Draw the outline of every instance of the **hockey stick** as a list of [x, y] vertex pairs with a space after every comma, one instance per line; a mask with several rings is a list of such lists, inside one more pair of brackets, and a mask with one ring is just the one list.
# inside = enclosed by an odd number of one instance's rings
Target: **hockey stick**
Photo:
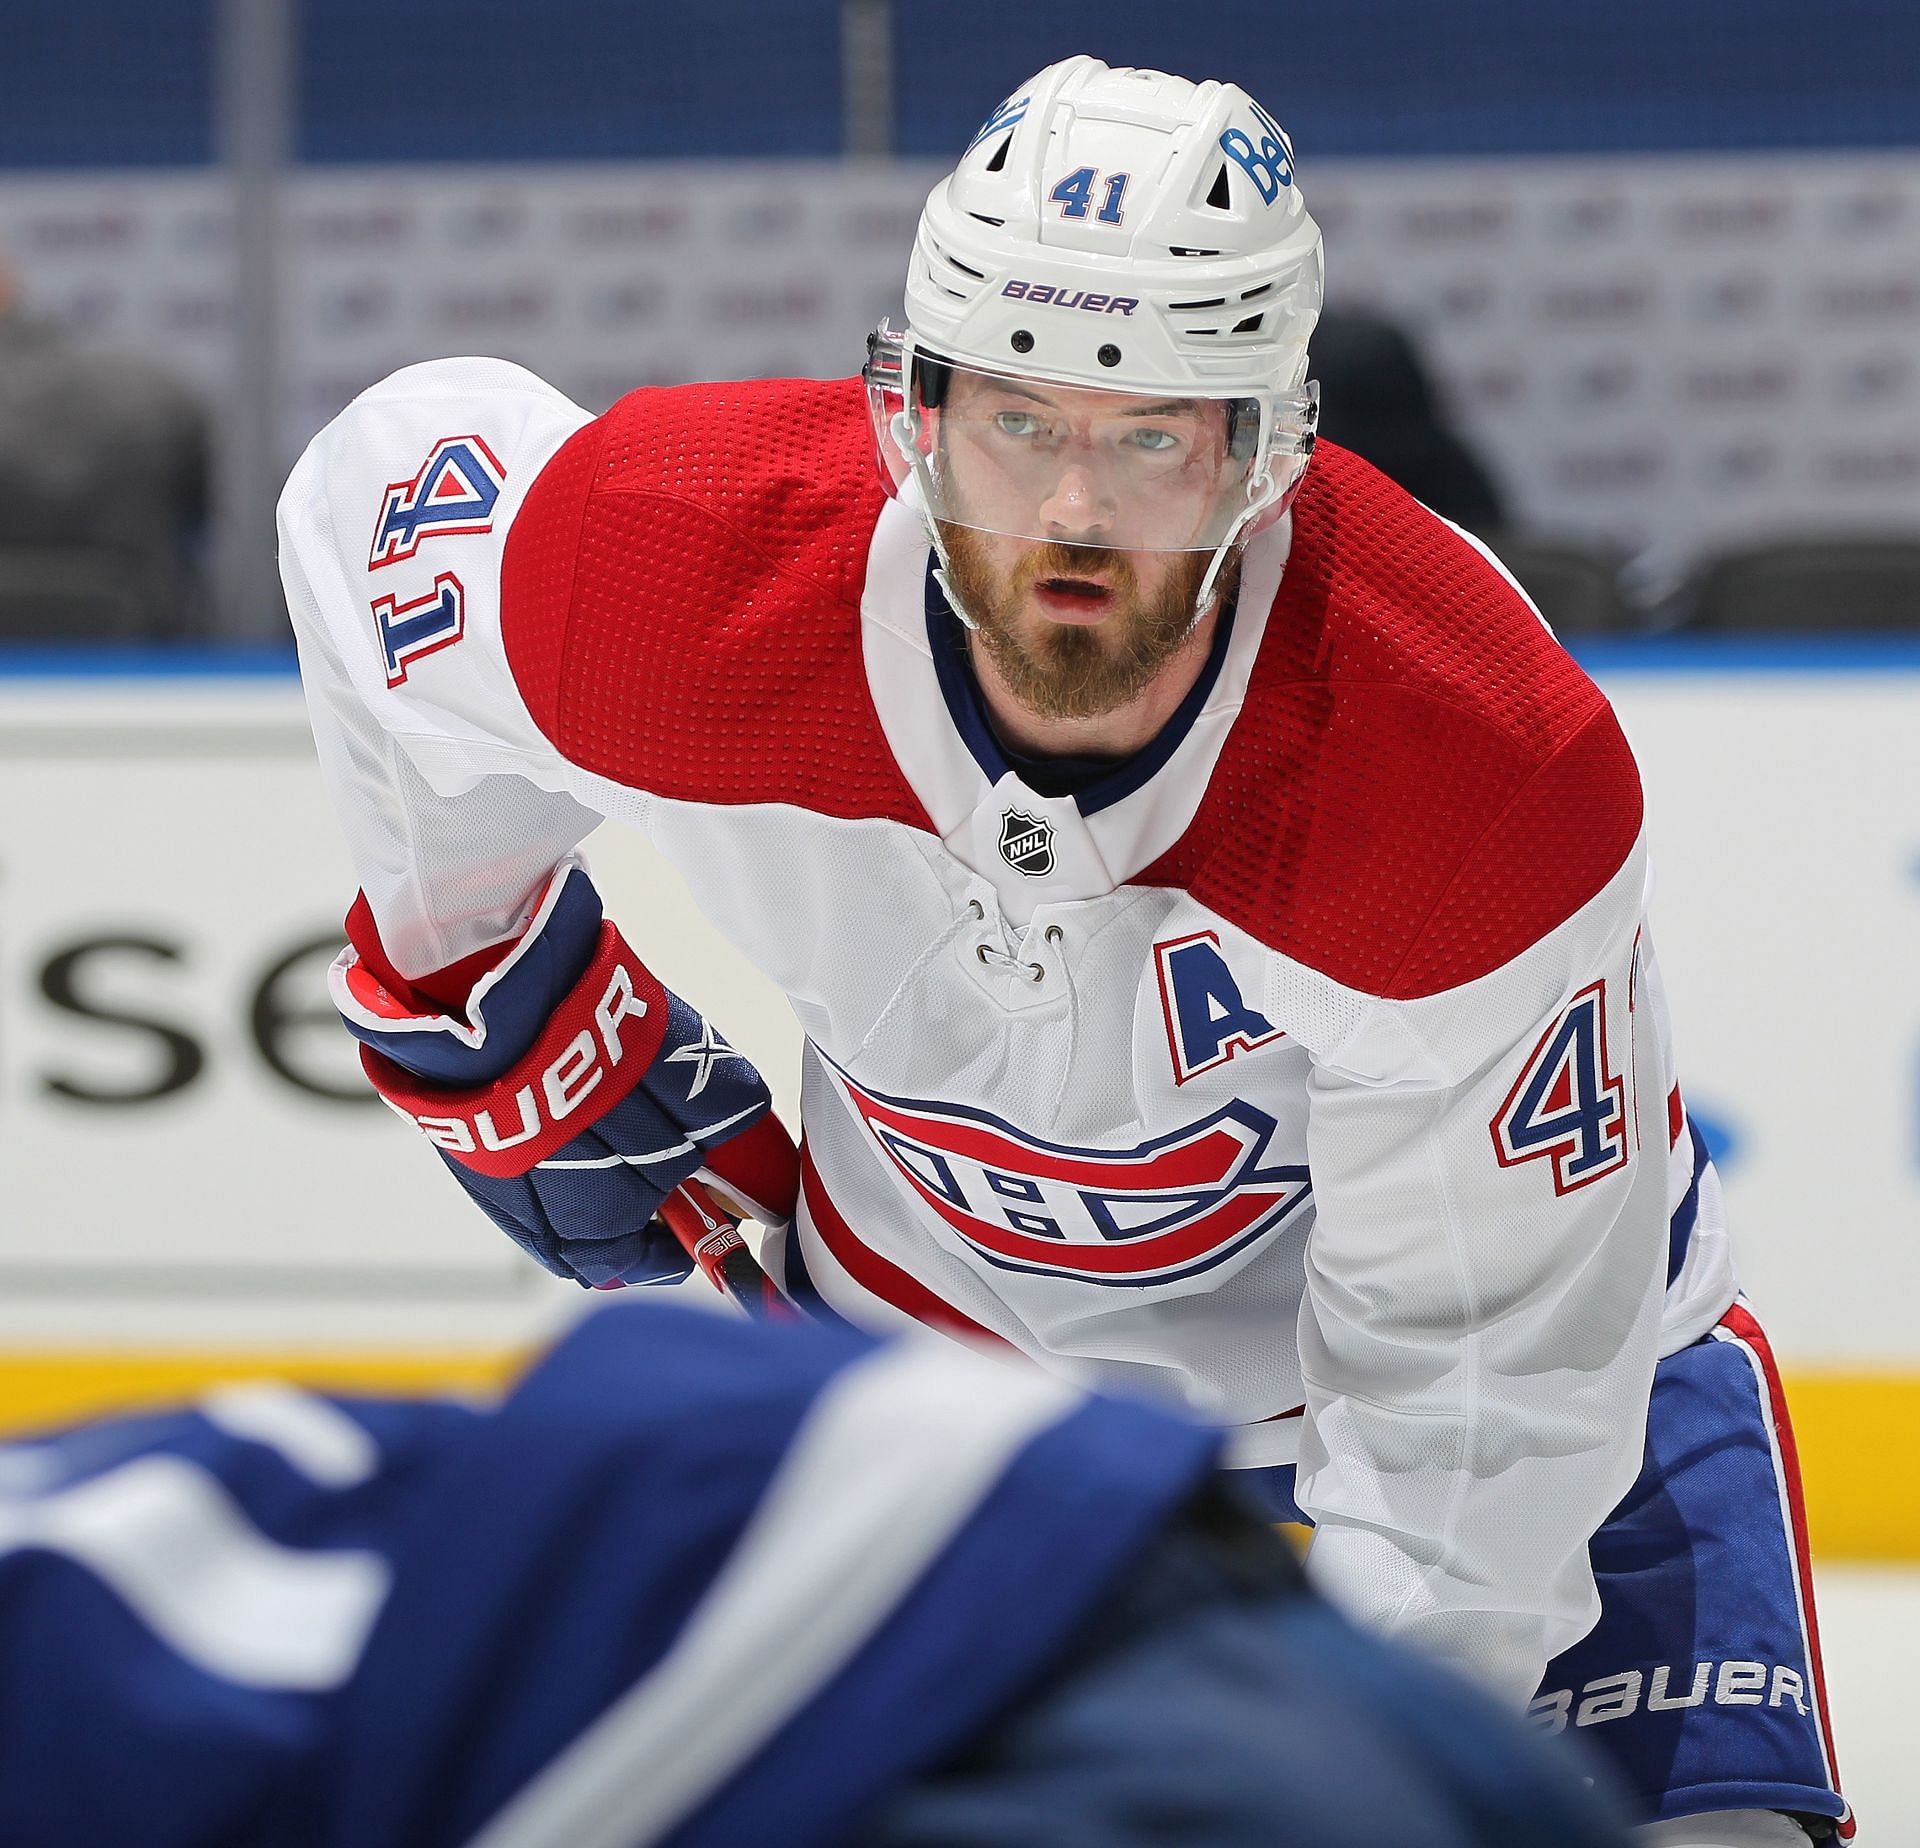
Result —
[[740, 1231], [739, 1222], [702, 1183], [689, 1178], [665, 1198], [658, 1214], [717, 1290], [752, 1320], [786, 1320], [795, 1313], [762, 1269]]

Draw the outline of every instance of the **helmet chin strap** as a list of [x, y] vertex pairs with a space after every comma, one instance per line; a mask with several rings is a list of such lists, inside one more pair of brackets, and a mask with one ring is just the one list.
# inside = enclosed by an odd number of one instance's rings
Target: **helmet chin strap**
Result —
[[934, 548], [941, 561], [933, 571], [934, 579], [952, 612], [969, 631], [978, 632], [979, 625], [968, 611], [953, 582], [947, 562], [944, 545], [936, 530], [933, 539]]
[[967, 609], [955, 586], [949, 553], [932, 510], [936, 497], [929, 467], [917, 441], [916, 420], [913, 413], [903, 410], [890, 419], [889, 432], [908, 464], [921, 497], [921, 510], [937, 560], [933, 576], [951, 610], [968, 630], [978, 632], [979, 625]]
[[1187, 631], [1189, 635], [1212, 610], [1216, 602], [1219, 578], [1227, 559], [1235, 546], [1242, 542], [1250, 525], [1279, 498], [1281, 491], [1270, 472], [1264, 471], [1250, 486], [1248, 505], [1237, 516], [1215, 549], [1195, 599], [1194, 615]]

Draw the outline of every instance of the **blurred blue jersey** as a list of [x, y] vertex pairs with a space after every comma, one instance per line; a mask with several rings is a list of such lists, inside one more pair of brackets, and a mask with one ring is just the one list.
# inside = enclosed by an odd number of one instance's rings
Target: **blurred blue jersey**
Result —
[[[1155, 1840], [1578, 1844], [1613, 1840], [1551, 1747], [1331, 1616], [1260, 1527], [1210, 1498], [1215, 1438], [1144, 1407], [1088, 1397], [1042, 1374], [927, 1340], [883, 1347], [841, 1330], [760, 1327], [638, 1302], [590, 1316], [498, 1408], [323, 1399], [277, 1385], [224, 1391], [191, 1410], [96, 1424], [0, 1451], [0, 1837], [10, 1844], [329, 1844], [337, 1848], [870, 1842]], [[1176, 1836], [1153, 1834], [1153, 1815], [1188, 1817]]]

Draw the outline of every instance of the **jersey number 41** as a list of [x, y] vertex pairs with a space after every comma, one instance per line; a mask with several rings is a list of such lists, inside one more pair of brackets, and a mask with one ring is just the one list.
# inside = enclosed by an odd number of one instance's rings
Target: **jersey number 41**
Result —
[[1490, 1127], [1498, 1161], [1505, 1167], [1538, 1160], [1549, 1160], [1556, 1194], [1564, 1195], [1626, 1167], [1629, 1157], [1624, 1082], [1608, 1068], [1605, 982], [1600, 981], [1581, 991], [1540, 1039]]

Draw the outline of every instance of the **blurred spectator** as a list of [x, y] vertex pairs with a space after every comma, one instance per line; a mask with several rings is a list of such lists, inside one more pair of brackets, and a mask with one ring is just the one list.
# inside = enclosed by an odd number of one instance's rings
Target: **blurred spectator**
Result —
[[1379, 315], [1359, 310], [1323, 311], [1310, 346], [1310, 374], [1321, 382], [1320, 434], [1363, 457], [1437, 513], [1489, 542], [1558, 635], [1625, 633], [1644, 627], [1644, 612], [1625, 594], [1621, 558], [1612, 547], [1508, 528], [1500, 494], [1489, 471], [1463, 437], [1442, 420], [1439, 395], [1416, 345], [1402, 328]]
[[1439, 515], [1482, 536], [1501, 526], [1503, 516], [1500, 495], [1489, 473], [1464, 440], [1443, 422], [1430, 374], [1411, 338], [1398, 325], [1366, 311], [1329, 309], [1322, 314], [1311, 341], [1309, 374], [1321, 382], [1321, 436], [1362, 456]]
[[18, 304], [4, 255], [0, 253], [0, 640], [85, 641], [176, 636], [194, 626], [194, 555], [207, 512], [208, 439], [206, 410], [188, 387], [143, 358], [83, 348], [52, 323], [31, 317]]

